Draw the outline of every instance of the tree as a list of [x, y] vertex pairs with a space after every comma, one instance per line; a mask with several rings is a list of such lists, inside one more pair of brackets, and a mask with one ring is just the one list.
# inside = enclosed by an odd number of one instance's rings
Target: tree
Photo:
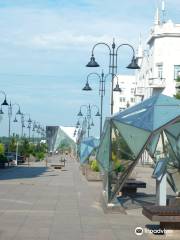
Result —
[[10, 139], [9, 148], [10, 153], [11, 152], [15, 152], [16, 150], [17, 142], [15, 137], [13, 137]]
[[4, 144], [0, 143], [0, 155], [4, 155], [5, 149]]
[[19, 150], [20, 154], [24, 156], [24, 160], [25, 159], [30, 156], [30, 145], [28, 140], [27, 139], [23, 139], [20, 145]]
[[45, 154], [47, 151], [47, 145], [44, 143], [41, 143], [37, 144], [35, 147], [34, 145], [33, 155], [38, 161], [43, 160], [45, 158]]

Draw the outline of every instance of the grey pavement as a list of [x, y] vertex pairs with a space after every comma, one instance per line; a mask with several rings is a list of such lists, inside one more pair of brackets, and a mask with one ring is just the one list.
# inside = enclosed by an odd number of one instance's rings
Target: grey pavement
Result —
[[[141, 209], [129, 211], [127, 215], [119, 214], [105, 214], [100, 204], [101, 186], [101, 182], [87, 182], [85, 178], [79, 170], [79, 163], [72, 159], [68, 159], [66, 166], [63, 170], [55, 169], [50, 167], [50, 163], [48, 168], [45, 167], [45, 162], [37, 163], [31, 163], [30, 167], [26, 166], [16, 167], [3, 170], [0, 170], [0, 240], [114, 240], [159, 239], [177, 239], [175, 235], [164, 238], [164, 236], [155, 236], [151, 234], [145, 234], [141, 236], [136, 236], [134, 231], [137, 226], [144, 228], [146, 224], [151, 224], [141, 213]], [[51, 162], [57, 162], [57, 157], [51, 160]]]

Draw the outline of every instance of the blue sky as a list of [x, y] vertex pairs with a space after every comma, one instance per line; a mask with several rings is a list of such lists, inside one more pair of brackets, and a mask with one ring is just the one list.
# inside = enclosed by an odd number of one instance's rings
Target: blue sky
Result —
[[[45, 125], [60, 125], [73, 126], [77, 119], [76, 115], [81, 104], [99, 104], [98, 87], [98, 83], [96, 78], [92, 79], [93, 86], [95, 90], [90, 93], [85, 93], [81, 90], [85, 82], [87, 74], [93, 70], [84, 67], [89, 59], [92, 45], [100, 41], [104, 41], [111, 44], [113, 38], [115, 38], [117, 43], [127, 42], [132, 44], [136, 47], [138, 42], [139, 34], [142, 34], [143, 42], [147, 38], [149, 30], [152, 25], [156, 7], [159, 1], [153, 0], [128, 0], [124, 1], [114, 0], [68, 0], [0, 0], [0, 78], [1, 86], [0, 90], [4, 90], [8, 94], [8, 99], [21, 105], [22, 111], [31, 114], [32, 119], [40, 122]], [[176, 23], [180, 22], [180, 2], [177, 0], [167, 0], [167, 18], [171, 18]], [[97, 59], [101, 64], [101, 68], [94, 70], [100, 73], [102, 67], [106, 73], [108, 69], [108, 52], [103, 47], [96, 51]], [[129, 49], [122, 51], [119, 56], [119, 73], [125, 73], [125, 67], [129, 61]], [[105, 100], [105, 115], [109, 116], [110, 101], [109, 90], [110, 82], [108, 82]], [[0, 135], [7, 135], [7, 113], [4, 118], [1, 122], [1, 130]], [[13, 125], [15, 131], [19, 131], [18, 128]]]

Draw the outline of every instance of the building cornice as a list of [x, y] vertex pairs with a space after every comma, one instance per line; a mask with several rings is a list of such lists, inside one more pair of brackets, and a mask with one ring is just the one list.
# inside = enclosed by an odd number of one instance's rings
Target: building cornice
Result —
[[147, 41], [147, 44], [151, 44], [152, 41], [154, 41], [154, 39], [161, 38], [169, 37], [173, 37], [174, 38], [175, 37], [180, 38], [180, 33], [163, 33], [159, 34], [155, 34], [150, 37]]

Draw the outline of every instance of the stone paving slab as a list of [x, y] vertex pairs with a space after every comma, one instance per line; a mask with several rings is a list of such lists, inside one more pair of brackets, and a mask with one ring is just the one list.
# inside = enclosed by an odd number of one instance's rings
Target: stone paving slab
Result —
[[[74, 160], [68, 159], [65, 167], [65, 171], [55, 169], [49, 166], [55, 161], [58, 162], [58, 157], [52, 160], [47, 169], [44, 162], [38, 163], [31, 163], [30, 167], [26, 166], [16, 167], [10, 169], [0, 170], [0, 240], [107, 240], [134, 240], [138, 239], [143, 240], [156, 239], [158, 240], [163, 238], [145, 234], [140, 237], [136, 236], [134, 232], [136, 227], [139, 226], [144, 228], [146, 224], [151, 224], [141, 213], [141, 209], [129, 210], [127, 215], [117, 214], [105, 214], [100, 204], [101, 186], [100, 182], [93, 183], [86, 180], [79, 170], [79, 164]], [[173, 236], [164, 238], [170, 240]]]

